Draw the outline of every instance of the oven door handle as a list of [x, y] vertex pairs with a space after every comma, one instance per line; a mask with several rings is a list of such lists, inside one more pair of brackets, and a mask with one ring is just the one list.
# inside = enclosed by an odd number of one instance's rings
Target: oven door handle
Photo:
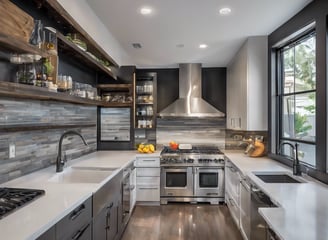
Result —
[[218, 172], [218, 170], [220, 171], [224, 171], [224, 167], [219, 167], [215, 166], [217, 167], [196, 167], [193, 169], [198, 169], [196, 170], [201, 171], [205, 173]]
[[161, 167], [162, 172], [163, 171], [170, 172], [185, 172], [187, 173], [188, 172], [188, 168], [190, 167]]

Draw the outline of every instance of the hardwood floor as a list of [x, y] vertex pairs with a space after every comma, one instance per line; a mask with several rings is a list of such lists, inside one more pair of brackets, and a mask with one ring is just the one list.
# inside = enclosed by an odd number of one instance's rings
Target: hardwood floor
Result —
[[122, 237], [122, 240], [242, 240], [240, 233], [233, 221], [227, 207], [224, 205], [210, 205], [172, 204], [167, 205], [155, 206], [137, 206]]

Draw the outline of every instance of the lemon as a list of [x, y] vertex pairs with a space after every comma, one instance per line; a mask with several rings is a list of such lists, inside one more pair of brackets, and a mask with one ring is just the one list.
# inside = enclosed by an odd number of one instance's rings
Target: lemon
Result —
[[149, 152], [149, 148], [148, 147], [144, 147], [143, 150], [144, 153], [148, 153]]

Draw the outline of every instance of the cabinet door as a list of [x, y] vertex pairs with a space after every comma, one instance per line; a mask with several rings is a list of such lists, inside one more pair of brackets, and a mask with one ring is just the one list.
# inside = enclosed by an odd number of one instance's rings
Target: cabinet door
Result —
[[158, 185], [137, 185], [137, 201], [143, 201], [156, 202], [160, 201], [160, 186]]
[[94, 220], [93, 223], [93, 239], [98, 240], [114, 240], [116, 236], [118, 233], [118, 208], [117, 204], [116, 207], [113, 202], [110, 205], [102, 209], [101, 211]]
[[251, 222], [250, 224], [251, 210], [251, 204], [250, 187], [247, 182], [243, 181], [242, 180], [240, 187], [240, 226], [241, 232], [245, 240], [250, 240]]
[[92, 239], [91, 223], [88, 223], [88, 224], [82, 227], [74, 233], [69, 236], [66, 237], [65, 240], [88, 240]]
[[136, 180], [136, 168], [134, 168], [131, 173], [130, 178], [130, 184], [131, 192], [130, 199], [131, 197], [130, 204], [130, 212], [131, 214], [135, 206], [136, 202], [136, 183], [137, 185]]
[[233, 62], [228, 66], [227, 73], [227, 129], [241, 129], [242, 115], [244, 110], [242, 105], [244, 101], [242, 91], [247, 91], [241, 87], [241, 83], [243, 76], [243, 69], [242, 65], [243, 65], [242, 57], [239, 53], [235, 58]]
[[36, 239], [37, 240], [53, 240], [57, 239], [55, 237], [55, 226], [52, 227]]
[[234, 199], [235, 203], [237, 203], [239, 208], [240, 194], [240, 179], [241, 179], [237, 168], [229, 161], [226, 162], [225, 171], [225, 186], [226, 192], [228, 192], [231, 198], [232, 197]]
[[137, 177], [159, 177], [160, 175], [160, 168], [137, 168]]
[[70, 213], [56, 224], [56, 238], [61, 240], [64, 239], [70, 239], [69, 236], [74, 236], [78, 231], [82, 231], [85, 226], [90, 223], [92, 218], [92, 214], [91, 197], [83, 203], [81, 204], [77, 207]]
[[108, 210], [107, 207], [106, 207], [102, 209], [96, 217], [94, 217], [93, 224], [93, 239], [102, 240], [106, 240], [107, 238], [106, 234], [107, 232], [107, 214]]
[[236, 203], [234, 199], [230, 196], [228, 192], [226, 192], [226, 203], [232, 217], [238, 228], [240, 227], [240, 211], [239, 204]]

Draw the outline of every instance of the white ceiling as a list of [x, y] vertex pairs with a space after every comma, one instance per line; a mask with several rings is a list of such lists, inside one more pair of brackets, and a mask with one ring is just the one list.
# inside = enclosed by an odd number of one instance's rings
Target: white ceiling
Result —
[[[139, 67], [176, 67], [178, 63], [187, 63], [198, 62], [207, 67], [225, 67], [236, 53], [248, 36], [268, 35], [308, 4], [312, 0], [184, 0], [87, 0], [89, 5], [121, 45], [131, 59], [126, 61], [123, 65], [133, 64]], [[140, 8], [144, 6], [150, 6], [153, 10], [151, 16], [144, 16], [139, 13]], [[227, 6], [232, 9], [232, 13], [228, 16], [219, 15], [219, 9]], [[131, 43], [138, 43], [142, 44], [142, 49], [134, 49]], [[206, 43], [209, 47], [205, 49], [197, 48], [202, 43]], [[184, 44], [183, 48], [178, 48], [177, 44]]]

